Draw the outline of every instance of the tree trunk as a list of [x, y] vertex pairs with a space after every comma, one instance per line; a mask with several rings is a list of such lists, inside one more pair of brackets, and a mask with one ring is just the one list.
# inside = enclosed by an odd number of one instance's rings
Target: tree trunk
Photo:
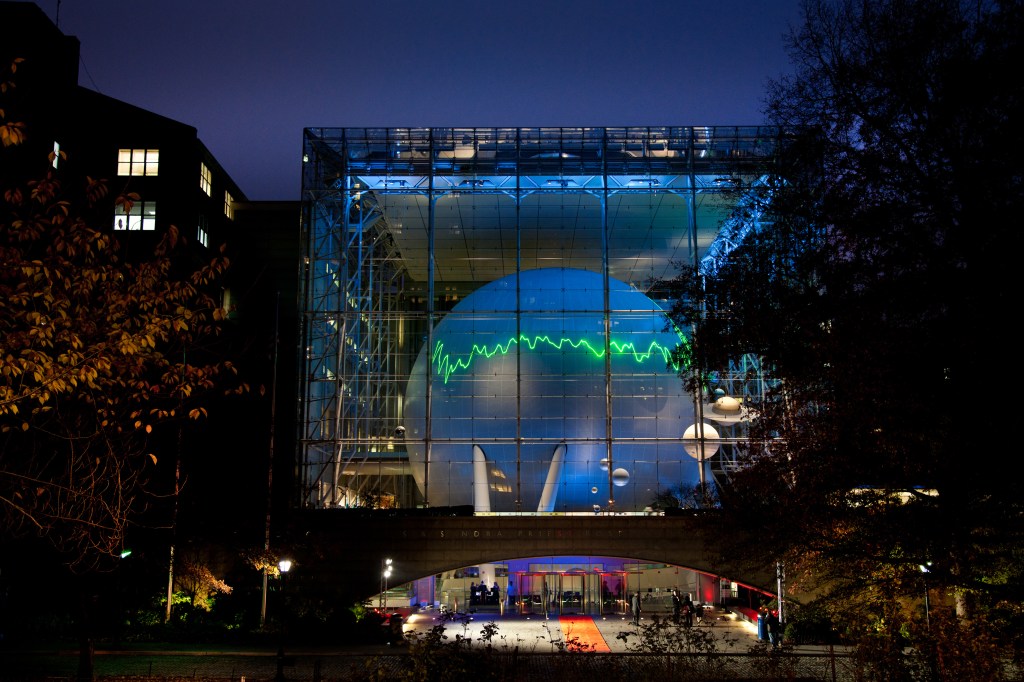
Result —
[[93, 682], [94, 678], [93, 660], [94, 656], [94, 644], [92, 634], [92, 612], [96, 597], [84, 585], [80, 587], [78, 623], [79, 655], [78, 668], [76, 678], [77, 682]]

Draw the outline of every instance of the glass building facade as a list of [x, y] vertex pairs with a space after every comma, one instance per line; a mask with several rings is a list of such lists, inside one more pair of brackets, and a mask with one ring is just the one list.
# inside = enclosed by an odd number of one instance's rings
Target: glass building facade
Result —
[[[690, 486], [727, 471], [737, 414], [715, 414], [706, 397], [686, 394], [671, 353], [688, 335], [669, 324], [654, 281], [674, 276], [681, 262], [710, 271], [761, 217], [753, 202], [777, 144], [778, 129], [751, 127], [585, 128], [310, 128], [304, 134], [302, 320], [299, 456], [302, 503], [309, 507], [407, 507], [471, 505], [476, 513], [554, 513], [643, 512], [659, 492]], [[749, 385], [729, 389], [741, 403]]]

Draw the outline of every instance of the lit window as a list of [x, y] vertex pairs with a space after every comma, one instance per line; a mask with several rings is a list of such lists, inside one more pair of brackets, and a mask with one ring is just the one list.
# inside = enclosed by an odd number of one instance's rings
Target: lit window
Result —
[[207, 230], [207, 222], [204, 216], [200, 216], [197, 228], [197, 240], [202, 246], [207, 247], [209, 238]]
[[127, 215], [121, 209], [114, 215], [114, 231], [155, 231], [156, 209], [156, 202], [137, 201], [133, 203]]
[[224, 213], [229, 219], [233, 219], [233, 199], [229, 192], [226, 191], [225, 194]]
[[53, 146], [53, 151], [51, 164], [54, 169], [57, 169], [60, 156], [60, 146], [58, 141], [54, 141]]
[[118, 164], [117, 175], [122, 176], [158, 176], [159, 151], [155, 149], [119, 149], [118, 154]]
[[207, 196], [212, 196], [212, 174], [209, 168], [205, 164], [201, 162], [200, 167], [201, 176], [200, 179], [200, 187]]

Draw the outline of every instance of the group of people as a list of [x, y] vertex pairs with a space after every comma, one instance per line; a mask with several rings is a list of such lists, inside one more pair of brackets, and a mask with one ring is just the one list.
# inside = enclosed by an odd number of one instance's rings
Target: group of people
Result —
[[492, 587], [488, 588], [483, 580], [478, 584], [471, 582], [469, 586], [470, 605], [483, 604], [498, 604], [500, 601], [500, 589], [498, 583], [495, 581]]
[[673, 621], [677, 624], [681, 623], [686, 627], [692, 627], [695, 615], [700, 620], [703, 611], [698, 608], [691, 599], [688, 592], [684, 598], [680, 597], [678, 590], [672, 589]]
[[[695, 616], [699, 622], [702, 615], [702, 606], [693, 602], [688, 594], [681, 598], [677, 589], [672, 590], [673, 621], [686, 627], [692, 627]], [[773, 648], [779, 648], [782, 644], [782, 626], [777, 611], [762, 606], [760, 616], [763, 620], [767, 639]], [[642, 608], [642, 598], [639, 591], [633, 591], [630, 598], [630, 609], [633, 625], [639, 625]]]
[[[673, 621], [686, 627], [692, 627], [695, 615], [699, 621], [703, 613], [701, 607], [693, 602], [688, 594], [684, 597], [680, 597], [678, 590], [673, 588], [672, 593]], [[633, 625], [639, 625], [642, 601], [640, 592], [636, 591], [631, 594], [630, 608]]]

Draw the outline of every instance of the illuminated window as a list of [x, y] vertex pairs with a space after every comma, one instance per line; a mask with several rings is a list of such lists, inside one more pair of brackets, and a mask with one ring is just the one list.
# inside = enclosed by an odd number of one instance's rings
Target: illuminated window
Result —
[[124, 213], [123, 209], [115, 213], [113, 226], [115, 231], [155, 231], [156, 207], [156, 202], [137, 201], [132, 205], [128, 214]]
[[54, 141], [53, 146], [53, 151], [51, 164], [54, 169], [57, 169], [60, 156], [60, 146], [58, 141]]
[[119, 149], [118, 154], [118, 164], [117, 175], [122, 176], [158, 176], [159, 151], [155, 149]]
[[204, 216], [200, 216], [197, 228], [197, 241], [205, 247], [208, 247], [209, 236], [207, 230], [207, 222]]
[[224, 209], [224, 213], [229, 219], [233, 219], [233, 199], [229, 192], [225, 191]]
[[209, 168], [205, 164], [201, 162], [200, 167], [200, 187], [208, 196], [212, 196], [212, 174]]

